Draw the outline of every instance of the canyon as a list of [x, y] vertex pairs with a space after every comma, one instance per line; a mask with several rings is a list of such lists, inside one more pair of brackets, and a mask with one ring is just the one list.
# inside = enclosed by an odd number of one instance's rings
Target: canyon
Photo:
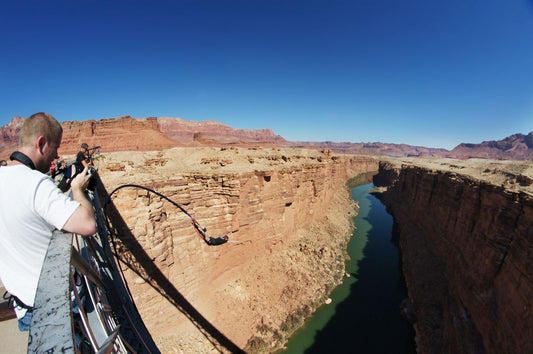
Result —
[[125, 275], [143, 319], [162, 352], [210, 352], [214, 345], [190, 317], [180, 310], [179, 299], [181, 295], [208, 321], [239, 347], [251, 352], [271, 351], [282, 346], [286, 339], [316, 307], [324, 303], [329, 293], [343, 278], [346, 243], [351, 234], [350, 218], [356, 210], [345, 185], [349, 178], [364, 172], [377, 170], [379, 162], [376, 158], [335, 154], [328, 150], [269, 148], [176, 148], [159, 151], [105, 153], [105, 158], [98, 161], [99, 175], [104, 187], [103, 199], [121, 184], [137, 184], [153, 189], [181, 205], [213, 236], [229, 235], [229, 242], [220, 246], [208, 246], [194, 229], [188, 216], [159, 196], [140, 188], [123, 188], [112, 194], [112, 203], [108, 211], [117, 234], [117, 250], [126, 267]]
[[[349, 198], [345, 181], [361, 173], [379, 171], [373, 182], [382, 188], [381, 198], [395, 219], [409, 294], [404, 305], [405, 314], [415, 328], [419, 353], [449, 352], [468, 353], [528, 352], [533, 348], [531, 302], [533, 295], [531, 255], [533, 246], [533, 158], [532, 133], [480, 144], [462, 144], [452, 151], [382, 143], [289, 142], [267, 129], [255, 130], [235, 129], [217, 122], [195, 122], [172, 118], [139, 118], [125, 117], [63, 122], [64, 133], [60, 153], [65, 160], [73, 159], [82, 141], [102, 149], [95, 163], [98, 168], [99, 192], [103, 201], [112, 193], [107, 209], [111, 228], [124, 273], [140, 313], [162, 353], [229, 351], [218, 340], [222, 337], [249, 352], [271, 352], [283, 346], [288, 336], [319, 306], [324, 304], [330, 291], [343, 280], [346, 243], [353, 227], [351, 220], [358, 208]], [[213, 236], [228, 235], [230, 242], [219, 246], [208, 246], [192, 226], [190, 217], [156, 193], [131, 186], [114, 191], [125, 184], [140, 185], [165, 195], [188, 211]], [[0, 135], [0, 159], [6, 159], [15, 148], [24, 118], [14, 118]], [[221, 334], [205, 330], [205, 325], [215, 327]]]
[[403, 270], [409, 291], [408, 316], [415, 326], [418, 351], [424, 353], [448, 352], [459, 353], [525, 353], [533, 350], [533, 315], [531, 307], [533, 296], [533, 271], [531, 259], [533, 249], [533, 165], [528, 163], [475, 160], [460, 161], [420, 160], [390, 160], [381, 162], [374, 184], [388, 188], [382, 195], [382, 199], [394, 217], [399, 233], [399, 240], [403, 261]]
[[[121, 184], [135, 183], [150, 187], [178, 202], [206, 228], [210, 235], [228, 235], [231, 242], [220, 246], [207, 246], [191, 226], [189, 218], [167, 202], [145, 190], [122, 189], [112, 198], [119, 220], [115, 226], [121, 236], [119, 252], [127, 265], [126, 275], [141, 313], [156, 341], [164, 352], [209, 352], [214, 346], [169, 295], [167, 281], [232, 342], [249, 352], [271, 352], [282, 346], [289, 335], [319, 306], [325, 303], [328, 294], [343, 278], [346, 243], [351, 233], [350, 220], [356, 210], [346, 191], [345, 180], [364, 172], [379, 170], [373, 183], [387, 188], [380, 196], [395, 219], [409, 296], [404, 303], [405, 314], [416, 330], [417, 351], [421, 353], [447, 352], [476, 353], [526, 352], [533, 347], [531, 303], [533, 292], [531, 257], [533, 246], [533, 166], [530, 162], [375, 157], [340, 154], [328, 150], [273, 148], [204, 147], [200, 148], [176, 148], [155, 152], [116, 152], [99, 161], [102, 181], [108, 193]], [[140, 248], [147, 254], [145, 258], [136, 256]], [[150, 267], [156, 267], [163, 277], [155, 272]]]

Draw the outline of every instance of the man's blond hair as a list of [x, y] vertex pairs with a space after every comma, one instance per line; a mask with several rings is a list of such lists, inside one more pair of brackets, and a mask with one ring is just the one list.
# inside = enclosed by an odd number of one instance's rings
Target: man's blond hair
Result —
[[42, 135], [44, 136], [47, 142], [51, 143], [53, 142], [59, 144], [61, 139], [63, 129], [61, 125], [51, 114], [40, 112], [32, 115], [25, 121], [22, 127], [19, 139], [19, 147], [28, 146], [34, 143], [35, 139]]

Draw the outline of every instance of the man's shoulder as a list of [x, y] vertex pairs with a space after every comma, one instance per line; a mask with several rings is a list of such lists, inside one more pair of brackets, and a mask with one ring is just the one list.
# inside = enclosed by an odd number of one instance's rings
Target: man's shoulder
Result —
[[13, 166], [5, 166], [1, 168], [0, 175], [7, 179], [11, 180], [14, 183], [20, 184], [33, 183], [31, 182], [38, 183], [43, 180], [50, 179], [47, 175], [42, 173], [39, 171], [31, 169], [23, 165], [15, 165]]
[[6, 170], [0, 172], [0, 193], [4, 202], [2, 206], [9, 206], [16, 202], [21, 205], [31, 206], [37, 195], [37, 191], [41, 190], [46, 191], [52, 191], [55, 186], [52, 180], [47, 176], [38, 171], [32, 170], [25, 166], [10, 166], [1, 168]]

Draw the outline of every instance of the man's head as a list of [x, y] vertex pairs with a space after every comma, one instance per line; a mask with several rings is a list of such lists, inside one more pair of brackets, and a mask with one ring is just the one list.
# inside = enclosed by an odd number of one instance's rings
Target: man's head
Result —
[[86, 151], [87, 151], [89, 147], [88, 144], [84, 143], [83, 142], [80, 146], [81, 150]]
[[58, 157], [57, 151], [61, 142], [63, 129], [60, 124], [52, 115], [42, 112], [31, 115], [23, 124], [19, 140], [19, 150], [30, 157], [38, 170], [44, 173], [49, 170], [51, 162]]

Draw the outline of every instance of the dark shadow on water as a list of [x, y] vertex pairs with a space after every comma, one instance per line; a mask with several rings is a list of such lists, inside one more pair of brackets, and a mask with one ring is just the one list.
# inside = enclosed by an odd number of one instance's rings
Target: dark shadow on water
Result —
[[351, 285], [349, 297], [337, 306], [335, 314], [323, 329], [317, 332], [313, 346], [306, 350], [305, 353], [386, 353], [416, 353], [413, 328], [402, 316], [400, 310], [401, 301], [407, 297], [407, 291], [401, 269], [401, 259], [398, 248], [391, 242], [391, 238], [393, 227], [393, 220], [379, 200], [369, 194], [371, 205], [369, 213], [365, 220], [373, 226], [368, 233], [368, 243], [364, 250], [365, 257], [359, 263], [358, 274], [353, 274], [359, 280]]
[[[104, 207], [107, 218], [109, 231], [120, 249], [116, 255], [119, 256], [119, 262], [127, 266], [148, 283], [162, 296], [175, 306], [178, 310], [184, 314], [214, 346], [219, 352], [245, 353], [240, 348], [215, 327], [204, 317], [191, 304], [154, 264], [151, 258], [144, 250], [132, 233], [113, 203], [111, 202]], [[99, 191], [100, 199], [105, 203], [108, 199], [108, 192], [102, 187]], [[104, 186], [100, 182], [99, 186]]]

